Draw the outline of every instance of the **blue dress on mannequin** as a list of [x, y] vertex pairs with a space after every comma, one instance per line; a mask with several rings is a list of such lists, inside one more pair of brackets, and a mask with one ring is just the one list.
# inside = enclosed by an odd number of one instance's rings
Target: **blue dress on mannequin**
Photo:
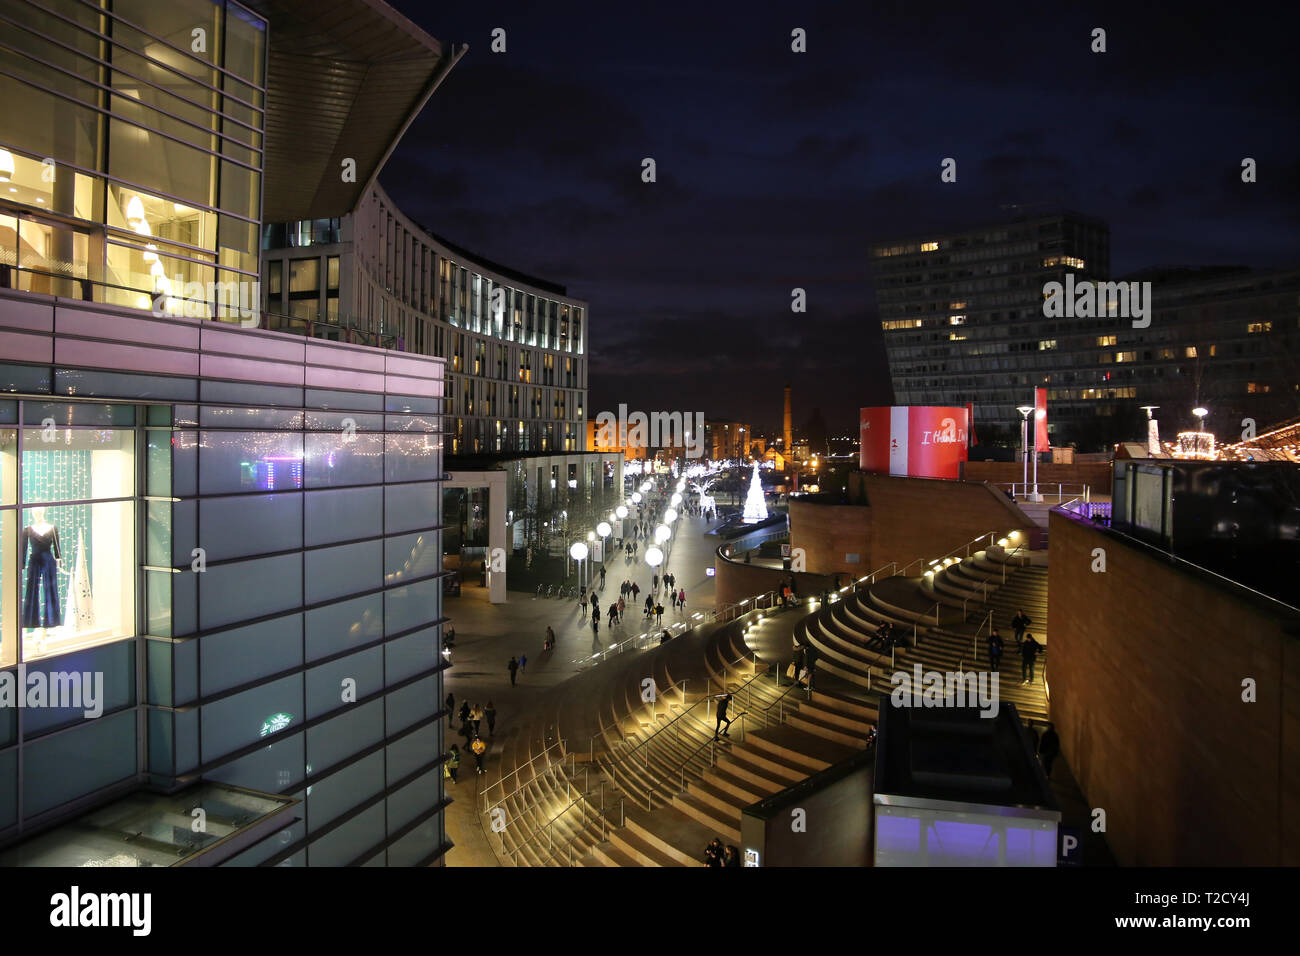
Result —
[[45, 534], [38, 533], [30, 526], [23, 529], [22, 553], [24, 561], [27, 565], [27, 579], [22, 611], [22, 626], [28, 628], [61, 626], [62, 621], [57, 582], [58, 561], [61, 557], [57, 528], [52, 526]]

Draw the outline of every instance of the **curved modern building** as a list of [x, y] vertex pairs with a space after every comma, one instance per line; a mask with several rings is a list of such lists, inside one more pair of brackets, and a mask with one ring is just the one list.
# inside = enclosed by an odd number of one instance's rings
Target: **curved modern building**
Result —
[[378, 183], [366, 191], [353, 213], [340, 217], [267, 226], [264, 230], [263, 272], [268, 326], [445, 358], [448, 378], [447, 451], [452, 455], [584, 452], [586, 441], [588, 303], [567, 295], [566, 287], [510, 269], [434, 235], [402, 213]]

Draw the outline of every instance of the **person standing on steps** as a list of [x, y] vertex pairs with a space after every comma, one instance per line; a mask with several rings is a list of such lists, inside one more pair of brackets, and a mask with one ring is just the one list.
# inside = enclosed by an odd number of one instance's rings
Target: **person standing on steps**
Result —
[[717, 701], [714, 741], [719, 741], [719, 731], [724, 722], [727, 726], [727, 729], [722, 731], [722, 736], [729, 736], [729, 729], [732, 721], [727, 714], [730, 703], [732, 699], [732, 694], [728, 694], [714, 696]]
[[512, 687], [516, 686], [516, 676], [519, 666], [518, 662], [515, 657], [512, 656], [507, 665], [509, 672]]
[[471, 749], [474, 754], [476, 763], [476, 772], [481, 775], [486, 773], [483, 763], [483, 758], [488, 746], [476, 735], [471, 745]]
[[484, 711], [484, 715], [487, 721], [489, 733], [490, 736], [494, 736], [494, 732], [496, 719], [496, 710], [492, 701], [489, 700]]
[[1030, 618], [1024, 614], [1023, 609], [1018, 609], [1017, 615], [1010, 622], [1013, 629], [1017, 643], [1022, 642], [1024, 634], [1031, 622]]
[[1053, 764], [1060, 751], [1060, 741], [1053, 724], [1049, 722], [1039, 742], [1038, 751], [1046, 776], [1050, 778]]
[[994, 629], [988, 639], [988, 650], [990, 662], [990, 670], [995, 673], [1000, 672], [1000, 662], [1003, 652], [1003, 642], [996, 628]]
[[1026, 633], [1021, 645], [1022, 661], [1022, 684], [1031, 684], [1034, 680], [1034, 664], [1037, 656], [1044, 648], [1034, 639], [1032, 634]]

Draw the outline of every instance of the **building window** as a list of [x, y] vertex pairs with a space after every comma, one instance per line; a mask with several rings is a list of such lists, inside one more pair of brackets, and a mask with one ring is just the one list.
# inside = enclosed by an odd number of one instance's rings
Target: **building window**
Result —
[[1115, 353], [1115, 363], [1132, 362], [1137, 360], [1137, 351], [1123, 351]]
[[921, 252], [928, 252], [937, 251], [939, 248], [939, 244], [936, 240], [932, 242], [925, 242], [921, 243]]
[[[135, 636], [135, 552], [136, 530], [135, 481], [135, 433], [131, 428], [59, 427], [22, 429], [22, 453], [18, 453], [18, 429], [0, 430], [0, 542], [4, 587], [0, 602], [0, 663], [14, 664], [17, 651], [28, 661]], [[39, 421], [47, 416], [43, 408], [27, 405], [28, 421]]]
[[1246, 391], [1249, 393], [1267, 393], [1271, 390], [1271, 385], [1253, 382], [1248, 382]]
[[1055, 349], [1057, 346], [1057, 340], [1053, 339], [1049, 340], [1040, 340], [1038, 344], [1039, 351]]
[[1112, 335], [1098, 337], [1096, 344], [1101, 347], [1116, 346], [1117, 344], [1117, 336]]
[[1251, 334], [1269, 332], [1272, 330], [1272, 321], [1250, 322], [1247, 327], [1247, 332]]

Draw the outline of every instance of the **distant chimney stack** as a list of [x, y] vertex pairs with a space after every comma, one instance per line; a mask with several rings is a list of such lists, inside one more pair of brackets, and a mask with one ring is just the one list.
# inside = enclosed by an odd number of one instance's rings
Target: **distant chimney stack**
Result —
[[787, 385], [784, 389], [783, 450], [785, 458], [790, 459], [792, 454], [792, 432], [791, 387]]

